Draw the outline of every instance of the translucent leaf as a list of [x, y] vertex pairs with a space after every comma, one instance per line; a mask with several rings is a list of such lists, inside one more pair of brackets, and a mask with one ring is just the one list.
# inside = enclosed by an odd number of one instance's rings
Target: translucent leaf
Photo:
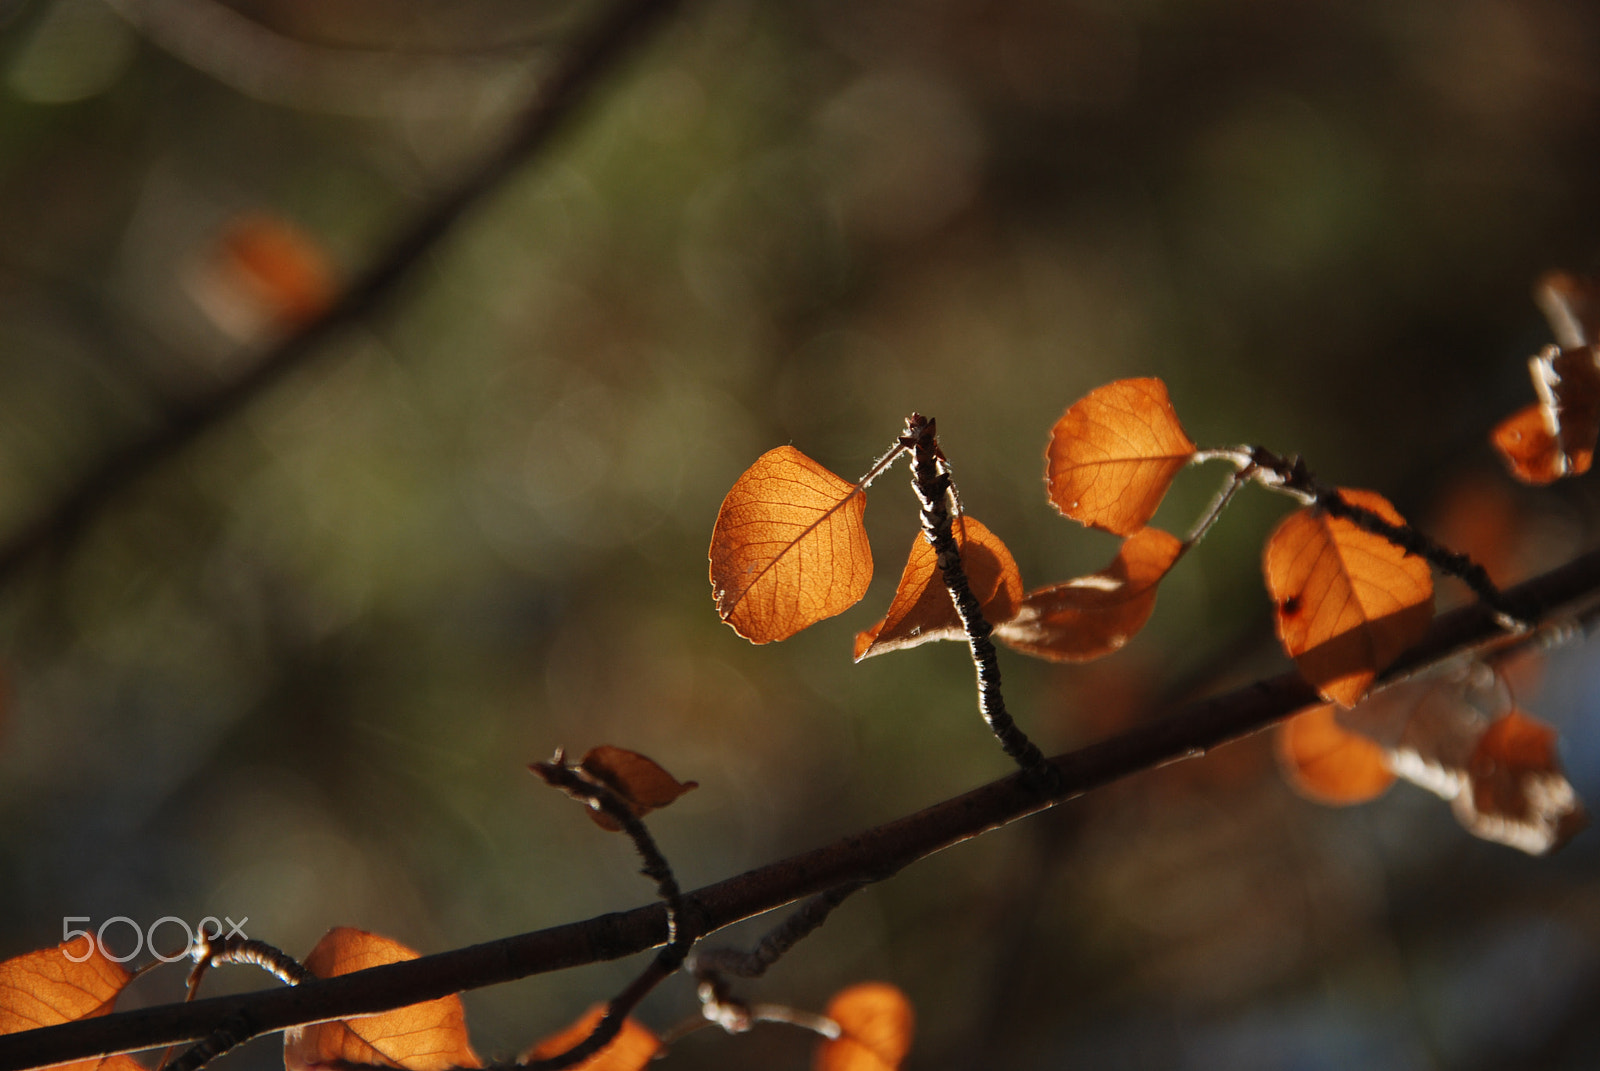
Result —
[[[1268, 539], [1263, 561], [1267, 587], [1275, 605], [1277, 632], [1286, 651], [1323, 698], [1349, 708], [1363, 696], [1378, 673], [1425, 635], [1432, 618], [1432, 577], [1427, 563], [1347, 520], [1332, 517], [1315, 508], [1305, 508], [1287, 517]], [[1385, 499], [1370, 491], [1340, 490], [1346, 501], [1374, 512], [1393, 525], [1405, 522]]]
[[842, 612], [863, 597], [871, 580], [872, 560], [864, 523], [865, 493], [860, 487], [845, 481], [789, 445], [764, 453], [737, 481], [724, 500], [715, 523], [710, 552], [710, 576], [718, 614], [741, 635], [757, 644], [782, 640], [815, 623]]
[[1486, 728], [1477, 742], [1467, 766], [1468, 789], [1456, 797], [1454, 809], [1461, 823], [1476, 836], [1515, 847], [1531, 854], [1544, 854], [1562, 845], [1588, 824], [1587, 816], [1570, 782], [1563, 775], [1556, 751], [1557, 734], [1552, 727], [1515, 709]]
[[[685, 793], [699, 786], [697, 781], [680, 782], [658, 764], [642, 754], [603, 744], [587, 752], [579, 764], [582, 769], [610, 788], [627, 803], [635, 815], [642, 817], [651, 811], [668, 805]], [[590, 809], [589, 813], [596, 823], [609, 830], [616, 831], [622, 827], [602, 811]]]
[[1600, 429], [1600, 352], [1592, 345], [1563, 350], [1553, 345], [1529, 360], [1530, 373], [1539, 401], [1535, 407], [1519, 411], [1495, 428], [1490, 439], [1516, 478], [1529, 483], [1544, 484], [1563, 476], [1580, 475], [1590, 468]]
[[1375, 742], [1340, 726], [1333, 704], [1321, 704], [1301, 712], [1280, 725], [1276, 735], [1276, 749], [1280, 765], [1291, 785], [1301, 794], [1315, 801], [1332, 805], [1348, 805], [1367, 801], [1381, 795], [1395, 780], [1383, 750]]
[[214, 256], [195, 279], [195, 297], [221, 327], [238, 337], [251, 337], [268, 330], [293, 328], [321, 314], [337, 298], [338, 286], [332, 265], [316, 239], [297, 224], [266, 213], [249, 213], [234, 220], [221, 236]]
[[[855, 660], [936, 640], [947, 639], [965, 641], [966, 635], [939, 568], [933, 546], [920, 534], [916, 536], [886, 618], [856, 636], [854, 651]], [[970, 587], [987, 621], [993, 624], [1009, 619], [1015, 612], [1022, 596], [1022, 582], [1014, 559], [1000, 538], [971, 516], [962, 515], [953, 519], [952, 529]]]
[[897, 987], [883, 982], [867, 982], [850, 987], [833, 996], [824, 1014], [839, 1024], [842, 1036], [819, 1045], [814, 1063], [814, 1071], [895, 1071], [909, 1051], [914, 1029], [914, 1012], [910, 1003]]
[[1565, 473], [1567, 465], [1562, 456], [1558, 440], [1547, 426], [1543, 408], [1536, 403], [1520, 410], [1496, 426], [1491, 433], [1491, 442], [1515, 478], [1527, 484], [1541, 485], [1553, 482]]
[[[630, 1018], [625, 1020], [616, 1038], [598, 1052], [574, 1066], [574, 1071], [639, 1071], [650, 1063], [660, 1047], [660, 1041], [649, 1029]], [[589, 1037], [605, 1013], [606, 1005], [594, 1006], [572, 1026], [539, 1042], [524, 1052], [518, 1061], [523, 1063], [551, 1058], [567, 1051]]]
[[[1537, 855], [1554, 850], [1587, 824], [1586, 813], [1559, 765], [1555, 730], [1513, 708], [1505, 686], [1486, 665], [1469, 663], [1437, 676], [1408, 680], [1368, 697], [1350, 710], [1337, 713], [1325, 706], [1296, 716], [1280, 728], [1280, 756], [1287, 750], [1313, 754], [1317, 740], [1348, 746], [1354, 754], [1363, 742], [1376, 750], [1383, 768], [1451, 802], [1456, 817], [1471, 834]], [[1337, 792], [1325, 796], [1301, 782], [1301, 770], [1286, 762], [1286, 771], [1297, 788], [1324, 802], [1357, 802]], [[1310, 725], [1312, 747], [1286, 745], [1285, 736]], [[1369, 753], [1355, 761], [1377, 782]]]
[[[112, 1009], [115, 999], [133, 977], [123, 966], [107, 958], [96, 941], [85, 935], [56, 946], [0, 961], [0, 1034], [17, 1032], [104, 1015]], [[56, 1071], [143, 1071], [142, 1065], [128, 1056], [120, 1055], [59, 1065]]]
[[1153, 610], [1158, 584], [1182, 553], [1182, 541], [1156, 528], [1143, 528], [1126, 539], [1113, 562], [1101, 572], [1028, 593], [1015, 616], [995, 629], [995, 638], [1021, 652], [1056, 661], [1088, 661], [1118, 650], [1145, 624]]
[[1069, 407], [1053, 428], [1046, 455], [1048, 496], [1056, 508], [1070, 518], [1126, 537], [1148, 524], [1176, 474], [1192, 457], [1197, 449], [1182, 430], [1161, 379], [1126, 379], [1100, 387]]
[[[460, 997], [453, 995], [374, 1015], [295, 1028], [285, 1031], [284, 1056], [286, 1071], [302, 1071], [330, 1064], [360, 1064], [405, 1068], [411, 1071], [442, 1071], [449, 1068], [481, 1066], [470, 1045]], [[325, 934], [304, 962], [308, 971], [318, 978], [328, 978], [372, 967], [419, 958], [416, 952], [388, 938], [349, 927], [337, 927]]]

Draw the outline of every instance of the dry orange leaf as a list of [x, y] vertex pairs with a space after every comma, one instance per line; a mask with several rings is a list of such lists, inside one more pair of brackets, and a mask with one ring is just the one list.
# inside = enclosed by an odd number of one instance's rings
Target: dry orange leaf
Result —
[[1456, 816], [1476, 836], [1516, 847], [1531, 854], [1544, 854], [1559, 847], [1588, 824], [1587, 816], [1570, 782], [1563, 776], [1556, 750], [1557, 734], [1552, 727], [1515, 709], [1486, 728], [1477, 742], [1467, 766], [1467, 789], [1454, 799]]
[[[667, 806], [680, 796], [698, 786], [698, 781], [679, 782], [661, 766], [642, 754], [609, 745], [602, 745], [587, 751], [579, 765], [583, 770], [610, 788], [640, 817], [656, 809]], [[603, 811], [590, 809], [588, 813], [603, 828], [613, 831], [621, 830], [621, 826]]]
[[[470, 1044], [460, 996], [453, 995], [386, 1012], [349, 1020], [322, 1023], [286, 1031], [284, 1049], [285, 1071], [307, 1071], [330, 1064], [360, 1064], [405, 1068], [411, 1071], [441, 1071], [448, 1068], [481, 1066]], [[336, 927], [325, 934], [306, 959], [305, 968], [316, 977], [327, 978], [382, 965], [419, 958], [417, 953], [394, 940], [349, 927]]]
[[[0, 1034], [12, 1033], [104, 1015], [110, 1011], [117, 996], [133, 977], [123, 966], [107, 958], [92, 937], [81, 936], [57, 946], [14, 957], [0, 963]], [[60, 1065], [54, 1071], [145, 1071], [131, 1056], [120, 1055]]]
[[1525, 483], [1539, 485], [1551, 483], [1562, 476], [1566, 470], [1558, 439], [1547, 427], [1543, 407], [1536, 402], [1518, 411], [1495, 427], [1491, 433], [1491, 442], [1515, 478]]
[[[1450, 801], [1457, 820], [1473, 835], [1539, 855], [1554, 850], [1587, 824], [1586, 812], [1558, 765], [1555, 730], [1511, 707], [1509, 691], [1495, 669], [1468, 661], [1431, 676], [1404, 681], [1371, 695], [1351, 709], [1336, 715], [1326, 706], [1297, 716], [1280, 729], [1280, 750], [1286, 750], [1284, 736], [1308, 724], [1313, 745], [1319, 739], [1335, 740], [1342, 732], [1379, 750], [1383, 767], [1395, 775]], [[1285, 763], [1292, 785], [1307, 790], [1292, 763]], [[1326, 802], [1356, 802], [1352, 799], [1324, 799], [1313, 790], [1305, 793]], [[1315, 746], [1303, 750], [1314, 755]]]
[[1384, 749], [1371, 740], [1341, 726], [1333, 704], [1318, 704], [1281, 723], [1276, 735], [1276, 749], [1280, 765], [1292, 787], [1308, 798], [1330, 805], [1345, 805], [1366, 802], [1382, 794], [1395, 781], [1395, 775], [1389, 768]]
[[[1381, 536], [1359, 529], [1354, 523], [1309, 507], [1286, 517], [1269, 539], [1262, 558], [1267, 588], [1274, 602], [1278, 635], [1287, 653], [1323, 698], [1349, 708], [1363, 696], [1378, 673], [1426, 634], [1433, 615], [1430, 567], [1423, 559], [1409, 555]], [[1406, 523], [1385, 499], [1371, 491], [1340, 489], [1348, 503], [1365, 508], [1395, 525]]]
[[839, 1025], [842, 1036], [819, 1045], [814, 1062], [814, 1071], [895, 1071], [909, 1051], [914, 1029], [914, 1010], [904, 994], [896, 986], [880, 982], [868, 982], [852, 986], [836, 994], [829, 1002], [825, 1014]]
[[1158, 584], [1182, 553], [1183, 542], [1158, 528], [1143, 528], [1126, 539], [1113, 562], [1105, 570], [1029, 593], [1014, 617], [997, 627], [994, 638], [1021, 652], [1056, 661], [1088, 661], [1118, 650], [1146, 623], [1153, 610]]
[[[660, 1042], [652, 1031], [630, 1018], [625, 1020], [617, 1037], [597, 1053], [574, 1066], [573, 1071], [639, 1071], [649, 1063], [660, 1048]], [[566, 1052], [589, 1037], [605, 1013], [606, 1004], [594, 1005], [572, 1026], [537, 1043], [522, 1054], [518, 1061], [524, 1063], [551, 1058]]]
[[865, 490], [840, 478], [793, 447], [784, 445], [762, 455], [736, 482], [722, 503], [714, 528], [709, 557], [713, 596], [719, 615], [742, 636], [757, 644], [782, 640], [815, 623], [842, 612], [864, 596], [872, 575], [872, 559], [864, 524]]
[[220, 265], [229, 280], [276, 322], [292, 327], [317, 315], [332, 302], [337, 289], [331, 264], [312, 234], [286, 219], [262, 213], [251, 213], [235, 220], [221, 238]]
[[[964, 641], [966, 637], [955, 606], [940, 572], [932, 545], [919, 533], [916, 537], [886, 617], [855, 637], [854, 656], [856, 661], [890, 651], [911, 647], [930, 641], [948, 639]], [[963, 514], [952, 520], [952, 529], [970, 587], [987, 621], [994, 625], [1013, 616], [1022, 597], [1023, 586], [1018, 568], [1008, 548], [992, 531], [972, 517]]]
[[1069, 407], [1053, 428], [1046, 454], [1048, 497], [1055, 507], [1069, 518], [1127, 537], [1149, 523], [1178, 470], [1190, 461], [1197, 449], [1181, 428], [1163, 382], [1154, 378], [1120, 380], [1096, 389]]

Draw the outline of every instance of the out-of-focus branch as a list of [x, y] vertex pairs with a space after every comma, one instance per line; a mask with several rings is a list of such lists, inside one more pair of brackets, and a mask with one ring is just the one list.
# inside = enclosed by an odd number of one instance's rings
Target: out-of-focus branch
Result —
[[353, 281], [334, 305], [263, 355], [247, 372], [203, 395], [171, 409], [161, 427], [120, 448], [89, 470], [55, 505], [0, 544], [0, 588], [13, 579], [23, 564], [42, 551], [65, 543], [115, 495], [240, 410], [290, 374], [325, 352], [329, 337], [378, 310], [413, 269], [465, 213], [516, 170], [543, 151], [635, 43], [677, 6], [678, 0], [617, 0], [594, 26], [577, 38], [498, 150], [472, 169], [457, 185], [442, 194]]
[[[693, 932], [703, 935], [802, 898], [859, 881], [872, 881], [946, 848], [1129, 775], [1190, 757], [1259, 730], [1319, 700], [1314, 690], [1292, 671], [1176, 710], [1166, 716], [1083, 749], [1047, 760], [1060, 774], [1050, 787], [1021, 771], [954, 798], [823, 847], [742, 874], [683, 896], [683, 916]], [[247, 1024], [251, 1034], [379, 1012], [465, 990], [634, 954], [665, 943], [668, 936], [666, 908], [657, 904], [293, 987], [120, 1013], [0, 1037], [0, 1071], [12, 1071], [202, 1038], [230, 1018]], [[1473, 605], [1439, 617], [1427, 637], [1381, 677], [1386, 684], [1488, 644], [1510, 647], [1538, 640], [1539, 632], [1507, 634], [1487, 606]], [[1507, 591], [1534, 623], [1572, 616], [1600, 601], [1600, 554], [1597, 550]]]

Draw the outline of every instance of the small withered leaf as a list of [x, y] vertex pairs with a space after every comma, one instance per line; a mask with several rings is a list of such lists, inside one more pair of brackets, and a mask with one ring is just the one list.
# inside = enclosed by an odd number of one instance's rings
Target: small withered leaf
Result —
[[896, 1071], [909, 1052], [914, 1031], [914, 1011], [909, 1001], [897, 987], [884, 982], [867, 982], [852, 986], [836, 994], [829, 1002], [825, 1014], [839, 1025], [842, 1036], [824, 1042], [817, 1048], [813, 1071]]
[[[572, 1071], [640, 1071], [650, 1063], [660, 1048], [660, 1042], [654, 1033], [629, 1017], [623, 1023], [617, 1037], [596, 1053], [573, 1066]], [[570, 1050], [590, 1036], [606, 1012], [606, 1005], [599, 1004], [592, 1007], [576, 1022], [569, 1027], [536, 1043], [519, 1056], [519, 1062], [525, 1063], [552, 1058]]]
[[1068, 408], [1052, 429], [1046, 454], [1048, 499], [1064, 516], [1127, 537], [1145, 526], [1153, 516], [1177, 472], [1192, 459], [1197, 449], [1181, 428], [1163, 381], [1153, 378], [1120, 380], [1094, 390]]
[[1556, 751], [1557, 734], [1552, 727], [1515, 709], [1491, 724], [1479, 738], [1467, 766], [1467, 789], [1454, 799], [1456, 816], [1472, 834], [1538, 855], [1555, 850], [1588, 825], [1588, 817], [1574, 789], [1563, 773]]
[[[1366, 693], [1376, 675], [1425, 635], [1433, 616], [1433, 584], [1428, 562], [1407, 553], [1382, 536], [1364, 530], [1352, 522], [1309, 506], [1288, 516], [1270, 536], [1262, 559], [1266, 584], [1274, 605], [1277, 630], [1284, 649], [1324, 699], [1351, 707]], [[1405, 525], [1403, 519], [1384, 498], [1371, 491], [1340, 489], [1347, 503], [1369, 510], [1393, 525]]]
[[715, 524], [709, 555], [713, 597], [719, 616], [744, 637], [757, 644], [781, 640], [852, 606], [866, 593], [872, 574], [872, 558], [864, 524], [865, 492], [788, 445], [764, 453], [736, 482], [723, 501]]
[[1364, 802], [1381, 795], [1395, 781], [1395, 774], [1390, 770], [1383, 748], [1371, 740], [1339, 725], [1335, 706], [1325, 703], [1304, 710], [1281, 724], [1276, 732], [1275, 747], [1280, 766], [1291, 786], [1307, 798], [1329, 805], [1346, 805]]
[[[358, 1064], [403, 1068], [413, 1071], [441, 1071], [452, 1068], [480, 1066], [479, 1058], [470, 1046], [461, 997], [453, 995], [357, 1019], [321, 1023], [285, 1031], [284, 1056], [286, 1071], [308, 1071], [331, 1064]], [[350, 927], [337, 927], [325, 934], [305, 960], [305, 968], [317, 978], [328, 978], [382, 965], [419, 958], [418, 953], [394, 940]]]
[[1126, 538], [1114, 561], [1103, 571], [1028, 593], [1015, 615], [995, 628], [995, 638], [1020, 652], [1055, 661], [1087, 662], [1118, 650], [1145, 625], [1152, 613], [1159, 583], [1183, 552], [1183, 542], [1157, 528], [1143, 528]]
[[[916, 536], [887, 615], [874, 626], [857, 634], [854, 647], [855, 660], [942, 639], [964, 641], [967, 637], [940, 570], [933, 547], [920, 533]], [[1015, 613], [1024, 589], [1016, 562], [1002, 540], [980, 522], [965, 513], [952, 519], [952, 530], [970, 588], [984, 616], [991, 625], [1010, 619]]]
[[[698, 781], [680, 782], [658, 764], [642, 754], [609, 745], [600, 745], [587, 752], [579, 764], [582, 770], [610, 789], [626, 803], [636, 816], [641, 817], [653, 810], [669, 805], [686, 792], [698, 787]], [[588, 813], [597, 824], [610, 831], [618, 831], [622, 827], [602, 810], [590, 809]]]

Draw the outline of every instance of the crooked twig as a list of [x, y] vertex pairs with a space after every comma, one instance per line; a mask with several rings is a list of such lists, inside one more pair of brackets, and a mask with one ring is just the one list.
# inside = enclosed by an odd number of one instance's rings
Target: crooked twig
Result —
[[640, 872], [656, 881], [657, 891], [666, 911], [667, 942], [651, 963], [623, 992], [609, 1001], [605, 1012], [588, 1036], [559, 1055], [513, 1065], [535, 1071], [555, 1071], [574, 1066], [607, 1046], [616, 1038], [630, 1013], [653, 988], [683, 965], [697, 936], [684, 922], [684, 900], [671, 866], [637, 813], [616, 791], [580, 767], [568, 765], [559, 749], [551, 762], [535, 762], [530, 768], [546, 782], [607, 816], [629, 836], [644, 864]]
[[976, 671], [980, 712], [1004, 750], [1029, 776], [1040, 780], [1040, 788], [1049, 789], [1055, 776], [1037, 745], [1016, 725], [1005, 706], [997, 653], [990, 637], [993, 630], [971, 589], [952, 529], [953, 480], [948, 462], [938, 445], [935, 420], [912, 413], [899, 443], [912, 449], [912, 485], [920, 503], [923, 534], [935, 551], [937, 564], [961, 620]]
[[1299, 456], [1284, 458], [1260, 446], [1244, 446], [1235, 448], [1203, 451], [1195, 455], [1195, 461], [1223, 459], [1235, 465], [1236, 473], [1187, 542], [1192, 544], [1208, 529], [1233, 493], [1244, 483], [1252, 480], [1270, 489], [1281, 491], [1334, 517], [1347, 520], [1364, 530], [1381, 537], [1408, 553], [1424, 559], [1444, 573], [1463, 581], [1485, 605], [1493, 609], [1506, 629], [1521, 630], [1532, 626], [1525, 610], [1494, 583], [1483, 566], [1465, 554], [1446, 548], [1409, 524], [1395, 525], [1376, 513], [1346, 500], [1338, 490], [1319, 481]]
[[[1049, 760], [1060, 781], [1048, 792], [1019, 772], [896, 820], [683, 895], [684, 914], [702, 935], [826, 890], [893, 871], [950, 846], [1129, 775], [1193, 756], [1267, 726], [1321, 700], [1297, 673], [1289, 672], [1177, 709], [1099, 743]], [[256, 1034], [317, 1022], [377, 1013], [466, 990], [635, 954], [663, 943], [667, 939], [666, 906], [656, 904], [298, 986], [119, 1013], [0, 1036], [0, 1071], [15, 1071], [204, 1038], [235, 1016], [245, 1017]], [[1472, 605], [1438, 617], [1426, 638], [1379, 678], [1385, 684], [1487, 644], [1496, 643], [1495, 656], [1543, 641], [1538, 631], [1509, 638], [1486, 606]], [[1592, 552], [1505, 592], [1535, 623], [1581, 611], [1600, 599], [1600, 552]]]

